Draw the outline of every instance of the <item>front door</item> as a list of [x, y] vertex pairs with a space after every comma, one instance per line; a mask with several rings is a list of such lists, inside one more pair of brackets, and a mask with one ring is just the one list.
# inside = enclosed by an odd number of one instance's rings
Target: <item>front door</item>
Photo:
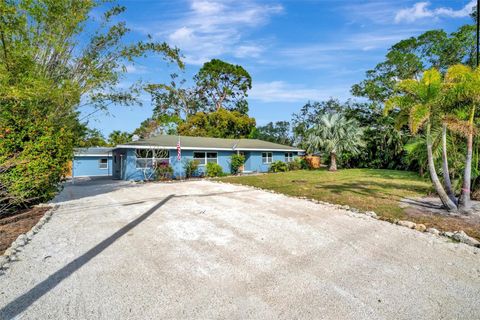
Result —
[[122, 179], [124, 167], [123, 169], [123, 160], [124, 156], [122, 153], [118, 152], [113, 154], [113, 178], [116, 179]]

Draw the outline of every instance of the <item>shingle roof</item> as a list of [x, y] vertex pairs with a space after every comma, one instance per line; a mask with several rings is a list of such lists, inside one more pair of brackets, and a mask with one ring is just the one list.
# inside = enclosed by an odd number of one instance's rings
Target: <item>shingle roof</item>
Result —
[[104, 156], [109, 155], [113, 149], [114, 148], [100, 147], [91, 147], [87, 148], [75, 148], [74, 151], [74, 155], [77, 156]]
[[[256, 139], [232, 139], [216, 138], [200, 137], [180, 136], [181, 149], [202, 149], [235, 150], [260, 150], [273, 151], [277, 150], [282, 151], [303, 151], [303, 150], [293, 147], [270, 142]], [[179, 137], [175, 135], [159, 135], [150, 138], [131, 142], [117, 146], [117, 148], [126, 147], [153, 147], [176, 148]]]

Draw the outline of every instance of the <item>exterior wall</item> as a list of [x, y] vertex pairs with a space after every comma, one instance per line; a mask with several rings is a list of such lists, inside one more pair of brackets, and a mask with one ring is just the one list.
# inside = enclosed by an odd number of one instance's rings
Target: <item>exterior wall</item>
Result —
[[[99, 176], [110, 176], [112, 173], [112, 156], [74, 156], [73, 165], [72, 163], [73, 171], [73, 177]], [[103, 158], [108, 158], [108, 169], [103, 169], [99, 168], [99, 160]]]
[[[181, 178], [185, 177], [184, 163], [189, 160], [193, 160], [193, 153], [197, 151], [202, 152], [217, 152], [217, 162], [222, 168], [224, 173], [230, 174], [230, 157], [237, 151], [222, 151], [204, 150], [200, 149], [196, 150], [182, 150], [181, 155], [181, 160], [177, 160], [177, 153], [176, 149], [169, 149], [169, 162], [174, 171], [173, 178]], [[114, 178], [118, 178], [126, 180], [143, 180], [154, 177], [152, 170], [144, 170], [136, 168], [136, 162], [135, 149], [115, 149], [113, 153], [114, 158], [121, 159], [118, 155], [122, 154], [123, 163], [122, 164], [122, 174], [117, 176], [115, 172], [119, 171], [114, 169]], [[246, 160], [244, 167], [245, 171], [264, 172], [268, 172], [269, 164], [262, 164], [262, 151], [250, 151], [249, 152], [245, 152]], [[272, 161], [285, 161], [285, 152], [272, 152], [273, 157]], [[205, 166], [201, 165], [198, 170], [200, 175], [205, 174]], [[116, 163], [113, 166], [118, 168], [121, 165]], [[294, 156], [297, 156], [297, 152], [293, 152]]]

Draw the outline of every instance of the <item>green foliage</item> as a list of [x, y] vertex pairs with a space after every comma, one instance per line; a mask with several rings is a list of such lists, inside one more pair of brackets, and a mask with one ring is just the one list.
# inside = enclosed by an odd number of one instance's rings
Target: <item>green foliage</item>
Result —
[[296, 157], [293, 161], [287, 163], [288, 169], [290, 171], [303, 169], [307, 169], [308, 167], [308, 163], [304, 159]]
[[115, 130], [109, 135], [108, 140], [108, 142], [110, 146], [116, 146], [120, 144], [124, 144], [132, 141], [132, 137], [133, 135], [131, 133], [125, 132], [119, 130]]
[[168, 163], [161, 163], [155, 167], [155, 176], [157, 180], [171, 180], [174, 172], [173, 167]]
[[[104, 139], [96, 132], [86, 132], [83, 122], [98, 111], [103, 110], [110, 104], [129, 105], [139, 102], [138, 96], [142, 87], [138, 83], [127, 89], [117, 89], [126, 65], [134, 63], [135, 59], [151, 53], [157, 53], [166, 60], [183, 67], [178, 50], [170, 47], [165, 43], [147, 42], [125, 43], [129, 30], [124, 23], [118, 19], [118, 15], [124, 12], [126, 8], [113, 4], [102, 16], [103, 0], [80, 1], [62, 0], [17, 0], [19, 1], [0, 1], [0, 127], [2, 138], [0, 142], [0, 215], [6, 207], [25, 206], [51, 198], [57, 189], [68, 162], [72, 157], [74, 145], [104, 145]], [[81, 107], [89, 106], [90, 113], [83, 118], [79, 118]]]
[[78, 147], [82, 147], [86, 148], [91, 147], [100, 147], [107, 146], [107, 143], [102, 133], [97, 129], [95, 129], [85, 128], [85, 130], [82, 134], [80, 138], [80, 140], [77, 144]]
[[346, 152], [353, 154], [359, 154], [361, 146], [364, 146], [363, 135], [364, 129], [360, 127], [358, 122], [353, 119], [347, 119], [343, 114], [329, 114], [321, 117], [318, 122], [310, 133], [307, 140], [309, 152], [315, 153], [320, 151], [329, 154], [333, 153], [339, 155], [340, 155]]
[[418, 78], [422, 74], [423, 70], [434, 68], [444, 72], [452, 65], [460, 63], [465, 63], [471, 66], [475, 65], [475, 27], [472, 25], [465, 25], [449, 35], [444, 30], [434, 30], [428, 31], [415, 38], [415, 37], [403, 40], [392, 46], [389, 50], [384, 61], [380, 63], [373, 69], [366, 72], [366, 79], [352, 87], [352, 94], [356, 96], [367, 97], [373, 102], [378, 103], [382, 103], [393, 95], [398, 79], [402, 80]]
[[180, 124], [177, 130], [180, 135], [191, 136], [226, 138], [244, 138], [248, 137], [255, 126], [255, 119], [247, 116], [236, 111], [230, 111], [223, 109], [209, 113], [200, 112], [188, 118], [186, 122]]
[[278, 161], [274, 161], [270, 164], [269, 171], [270, 172], [276, 173], [279, 172], [285, 172], [289, 170], [287, 163], [283, 162], [284, 161], [276, 160]]
[[206, 173], [205, 171], [206, 176], [211, 177], [216, 177], [223, 176], [224, 174], [222, 168], [219, 164], [210, 162], [206, 164]]
[[245, 161], [245, 156], [241, 154], [232, 154], [230, 163], [231, 171], [232, 174], [237, 174], [239, 173], [239, 169], [244, 165]]
[[292, 142], [292, 138], [290, 135], [290, 123], [287, 121], [279, 121], [275, 123], [271, 122], [264, 126], [260, 126], [256, 128], [255, 132], [254, 137], [258, 139], [272, 142], [286, 145], [290, 145]]
[[186, 160], [183, 165], [185, 173], [186, 178], [189, 178], [194, 177], [198, 175], [198, 164], [196, 161], [192, 160]]
[[241, 111], [245, 114], [248, 109], [246, 102], [247, 91], [251, 89], [252, 79], [248, 72], [241, 66], [228, 63], [218, 59], [214, 59], [204, 64], [195, 77], [196, 86], [201, 94], [206, 100], [206, 104], [210, 107], [214, 107], [217, 112], [219, 109], [224, 108], [231, 110]]

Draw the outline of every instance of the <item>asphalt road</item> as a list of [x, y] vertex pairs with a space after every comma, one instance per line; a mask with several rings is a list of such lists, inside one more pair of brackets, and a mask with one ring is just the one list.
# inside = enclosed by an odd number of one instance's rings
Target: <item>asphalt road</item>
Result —
[[60, 206], [51, 219], [18, 256], [18, 260], [0, 276], [0, 318], [39, 319], [311, 319], [480, 319], [480, 250], [438, 237], [305, 201], [242, 187], [202, 181], [180, 183], [139, 185], [103, 180], [67, 185], [56, 201]]

